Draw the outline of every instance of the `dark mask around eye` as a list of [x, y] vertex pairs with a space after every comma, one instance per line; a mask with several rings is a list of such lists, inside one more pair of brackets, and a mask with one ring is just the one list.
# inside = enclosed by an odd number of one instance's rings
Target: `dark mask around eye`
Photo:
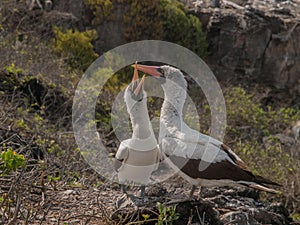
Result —
[[133, 94], [138, 85], [138, 82], [136, 81], [130, 84], [131, 85], [130, 89], [132, 94]]
[[142, 88], [136, 96], [133, 91], [131, 94], [132, 99], [139, 102], [142, 101], [142, 100], [144, 96], [143, 95], [143, 91]]
[[161, 68], [158, 68], [157, 70], [160, 74], [161, 72], [161, 77], [165, 77], [165, 73], [164, 75], [165, 71]]
[[134, 100], [139, 102], [142, 101], [143, 97], [143, 89], [141, 88], [137, 95], [134, 93], [136, 89], [138, 86], [138, 82], [135, 82], [131, 84], [131, 89], [130, 87], [131, 93], [131, 98]]

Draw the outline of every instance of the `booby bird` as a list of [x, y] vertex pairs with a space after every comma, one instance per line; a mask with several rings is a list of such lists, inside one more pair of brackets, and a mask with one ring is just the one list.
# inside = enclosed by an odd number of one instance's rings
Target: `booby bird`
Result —
[[128, 113], [129, 113], [133, 131], [132, 138], [122, 141], [117, 151], [115, 158], [115, 168], [118, 173], [118, 178], [123, 192], [126, 193], [125, 185], [132, 183], [135, 185], [141, 186], [141, 197], [144, 197], [145, 185], [150, 184], [150, 176], [153, 171], [157, 170], [160, 157], [160, 153], [157, 145], [157, 141], [154, 134], [148, 113], [147, 102], [147, 94], [144, 90], [144, 76], [139, 83], [137, 68], [135, 66], [134, 75], [131, 84], [125, 89], [124, 98], [127, 108]]
[[[277, 191], [265, 185], [279, 185], [260, 176], [254, 175], [244, 161], [239, 157], [227, 146], [223, 143], [209, 136], [192, 129], [183, 121], [182, 114], [183, 107], [186, 97], [187, 82], [180, 70], [170, 66], [153, 66], [137, 65], [138, 70], [151, 75], [161, 80], [161, 84], [164, 91], [164, 101], [161, 109], [160, 122], [161, 127], [159, 141], [160, 148], [170, 166], [174, 169], [178, 171], [179, 175], [193, 185], [189, 196], [192, 197], [196, 186], [212, 187], [215, 186], [247, 186], [256, 189], [272, 193], [278, 193]], [[204, 153], [214, 153], [215, 156], [212, 161], [205, 161]]]

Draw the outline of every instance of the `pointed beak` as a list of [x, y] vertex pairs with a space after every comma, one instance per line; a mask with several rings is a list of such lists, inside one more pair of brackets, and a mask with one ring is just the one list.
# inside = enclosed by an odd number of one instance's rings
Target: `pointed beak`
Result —
[[160, 72], [161, 70], [161, 68], [157, 66], [151, 66], [141, 65], [136, 63], [135, 65], [131, 65], [137, 68], [137, 70], [141, 71], [145, 73], [153, 76], [157, 78], [159, 78], [163, 76], [164, 75]]
[[138, 75], [137, 60], [136, 63], [133, 65], [132, 65], [134, 68], [134, 72], [132, 81], [133, 85], [139, 78]]
[[134, 95], [137, 96], [140, 92], [144, 90], [144, 83], [145, 75], [143, 75], [143, 76], [137, 87], [134, 91]]

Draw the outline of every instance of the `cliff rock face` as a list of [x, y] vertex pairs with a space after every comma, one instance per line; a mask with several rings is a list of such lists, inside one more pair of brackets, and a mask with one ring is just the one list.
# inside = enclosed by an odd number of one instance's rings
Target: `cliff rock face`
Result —
[[[220, 6], [213, 8], [213, 1], [208, 1], [182, 0], [190, 9], [190, 13], [196, 15], [201, 19], [203, 26], [207, 33], [207, 39], [209, 43], [209, 55], [205, 60], [220, 81], [229, 81], [234, 84], [245, 83], [250, 86], [254, 82], [268, 85], [273, 91], [283, 93], [288, 100], [287, 104], [290, 105], [300, 104], [299, 98], [300, 94], [300, 60], [299, 56], [300, 52], [300, 25], [297, 24], [300, 20], [300, 5], [298, 0], [290, 1], [269, 0], [265, 1], [258, 0], [254, 1], [250, 1], [231, 0], [233, 1], [222, 0]], [[78, 20], [76, 26], [82, 29], [92, 28], [97, 30], [99, 37], [95, 44], [95, 48], [100, 54], [104, 51], [106, 51], [126, 43], [123, 33], [123, 15], [128, 8], [118, 4], [114, 1], [113, 18], [97, 25], [92, 23], [95, 16], [89, 7], [83, 0], [69, 1], [63, 3], [54, 2], [53, 10], [62, 10], [75, 16]]]
[[300, 32], [299, 17], [297, 13], [293, 13], [287, 9], [266, 8], [254, 8], [250, 4], [244, 7], [230, 2], [230, 5], [223, 4], [221, 8], [197, 8], [195, 13], [201, 20], [205, 29], [207, 30], [207, 37], [209, 44], [209, 53], [208, 62], [218, 79], [237, 83], [241, 80], [248, 80], [266, 84], [272, 88], [286, 93], [291, 97], [290, 104], [299, 103], [300, 85], [300, 60], [299, 56], [300, 50]]

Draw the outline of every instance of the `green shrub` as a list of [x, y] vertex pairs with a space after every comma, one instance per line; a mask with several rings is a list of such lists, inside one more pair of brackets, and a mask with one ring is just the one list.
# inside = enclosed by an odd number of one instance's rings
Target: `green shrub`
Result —
[[125, 25], [124, 34], [126, 41], [133, 41], [147, 39], [155, 39], [164, 40], [178, 44], [191, 50], [200, 56], [206, 56], [207, 45], [205, 36], [202, 30], [202, 26], [200, 20], [196, 17], [188, 14], [184, 4], [178, 1], [170, 0], [156, 0], [152, 1], [128, 0], [125, 2], [130, 4], [130, 8], [124, 17], [124, 23]]
[[[226, 104], [227, 110], [228, 124], [229, 132], [233, 132], [239, 134], [243, 129], [248, 127], [260, 134], [266, 136], [271, 134], [275, 134], [284, 130], [293, 122], [297, 121], [300, 115], [299, 110], [291, 108], [286, 108], [274, 109], [268, 106], [265, 110], [259, 102], [255, 102], [253, 95], [247, 93], [243, 88], [239, 87], [229, 88], [225, 93]], [[242, 128], [238, 130], [237, 128]]]
[[182, 4], [171, 4], [171, 1], [165, 6], [163, 15], [164, 23], [163, 22], [165, 33], [165, 37], [168, 41], [172, 41], [180, 45], [183, 45], [183, 41], [187, 35], [184, 31], [187, 29], [189, 20], [184, 11]]
[[206, 41], [205, 36], [202, 30], [202, 26], [200, 20], [196, 17], [192, 15], [187, 15], [187, 13], [184, 4], [177, 1], [169, 1], [164, 2], [164, 10], [162, 15], [163, 19], [163, 25], [165, 36], [165, 40], [175, 43], [188, 48], [200, 56], [206, 56], [207, 45]]
[[95, 17], [93, 20], [93, 24], [96, 25], [102, 24], [105, 20], [109, 20], [113, 18], [112, 14], [113, 12], [113, 8], [114, 8], [112, 3], [111, 0], [85, 0], [85, 2], [92, 10]]
[[19, 168], [21, 167], [25, 167], [26, 163], [24, 155], [20, 154], [19, 154], [11, 148], [9, 148], [1, 152], [0, 157], [1, 161], [0, 165], [0, 169], [6, 171], [6, 172], [15, 171]]
[[15, 76], [22, 73], [24, 71], [21, 69], [16, 67], [14, 63], [9, 64], [11, 65], [5, 67], [4, 69], [5, 69], [7, 73], [15, 75]]
[[162, 7], [159, 0], [146, 1], [136, 0], [127, 1], [130, 5], [129, 11], [124, 15], [124, 26], [125, 24], [124, 32], [124, 36], [127, 41], [134, 41], [146, 39], [162, 39], [164, 35], [162, 20], [161, 19]]
[[69, 29], [65, 31], [62, 30], [57, 27], [53, 28], [56, 37], [53, 41], [54, 50], [58, 53], [67, 58], [67, 62], [74, 68], [78, 68], [84, 70], [99, 56], [94, 52], [93, 46], [91, 42], [97, 38], [97, 34], [95, 30], [90, 30], [83, 32], [76, 30]]
[[188, 48], [200, 56], [205, 57], [207, 53], [207, 49], [208, 45], [206, 41], [206, 36], [203, 32], [202, 29], [202, 25], [200, 20], [196, 17], [192, 15], [188, 15], [188, 23], [189, 21], [188, 27], [186, 30], [187, 37], [182, 41], [184, 42], [183, 45], [184, 46]]

